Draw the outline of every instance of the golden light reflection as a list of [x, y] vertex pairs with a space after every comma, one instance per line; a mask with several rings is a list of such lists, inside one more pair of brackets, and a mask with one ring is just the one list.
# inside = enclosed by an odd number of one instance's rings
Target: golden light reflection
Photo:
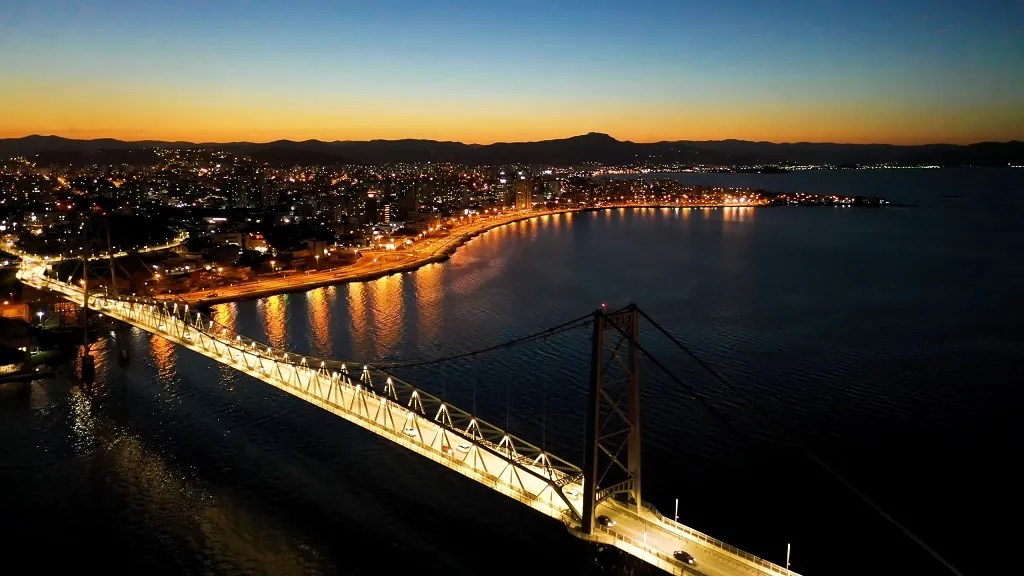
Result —
[[81, 388], [76, 386], [70, 389], [70, 411], [71, 427], [73, 432], [75, 449], [79, 451], [90, 451], [97, 439], [97, 420], [92, 411], [92, 397]]
[[[448, 283], [448, 291], [457, 295], [469, 294], [484, 289], [484, 285], [494, 280], [501, 275], [504, 269], [504, 252], [507, 248], [509, 238], [501, 242], [474, 242], [466, 246], [460, 255], [457, 261], [453, 261], [449, 268], [453, 272]], [[547, 224], [537, 224], [530, 227], [535, 235], [541, 226], [547, 226]], [[511, 239], [512, 244], [519, 243], [520, 239]], [[517, 234], [514, 230], [507, 234]]]
[[535, 241], [539, 236], [542, 230], [543, 225], [535, 219], [531, 219], [527, 221], [528, 225], [527, 229], [529, 232], [529, 237], [531, 241]]
[[[104, 382], [107, 380], [103, 377], [109, 364], [108, 354], [111, 340], [107, 339], [102, 339], [91, 345], [91, 353], [93, 357], [95, 373], [97, 382]], [[79, 361], [80, 364], [80, 356]]]
[[440, 312], [443, 295], [445, 291], [444, 280], [445, 268], [439, 264], [430, 264], [416, 271], [413, 277], [415, 289], [416, 312], [418, 331], [421, 338], [421, 343], [428, 342], [432, 343], [438, 341], [440, 330]]
[[735, 228], [734, 224], [740, 224], [753, 218], [753, 208], [749, 207], [722, 207], [723, 228], [726, 232]]
[[216, 362], [220, 375], [219, 381], [227, 392], [234, 392], [236, 382], [240, 373], [237, 369], [221, 362]]
[[230, 334], [236, 332], [236, 325], [238, 310], [238, 304], [233, 302], [231, 303], [223, 304], [213, 307], [212, 318], [216, 324], [222, 326], [227, 329]]
[[328, 303], [328, 288], [320, 288], [308, 291], [306, 299], [310, 324], [312, 330], [313, 344], [317, 355], [321, 357], [331, 357], [333, 347], [330, 331], [330, 307]]
[[372, 333], [368, 335], [368, 328], [371, 324], [368, 317], [368, 308], [366, 304], [367, 292], [364, 283], [349, 283], [347, 287], [347, 293], [351, 328], [350, 332], [353, 353], [356, 357], [367, 358], [370, 350], [369, 345], [373, 337]]
[[124, 479], [119, 483], [132, 493], [130, 500], [143, 506], [146, 513], [196, 535], [204, 549], [219, 557], [236, 559], [245, 565], [258, 565], [275, 574], [297, 574], [309, 569], [309, 560], [305, 551], [295, 543], [289, 534], [259, 512], [229, 498], [213, 497], [186, 470], [180, 469], [167, 459], [147, 446], [141, 438], [114, 428], [109, 421], [100, 421], [102, 446], [112, 465], [112, 470]]
[[157, 376], [159, 380], [172, 382], [175, 375], [175, 369], [176, 357], [175, 344], [169, 340], [158, 336], [154, 334], [149, 339], [149, 346], [157, 372]]
[[376, 358], [385, 357], [400, 341], [404, 326], [404, 301], [402, 295], [403, 274], [393, 274], [369, 283], [368, 290], [370, 303], [376, 334], [375, 340], [376, 346]]
[[265, 298], [257, 307], [270, 345], [276, 348], [284, 348], [286, 344], [286, 295], [276, 295]]

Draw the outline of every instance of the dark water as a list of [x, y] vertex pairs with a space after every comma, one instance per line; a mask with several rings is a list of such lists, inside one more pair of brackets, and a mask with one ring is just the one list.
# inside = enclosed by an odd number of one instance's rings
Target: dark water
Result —
[[[648, 362], [644, 363], [644, 496], [670, 515], [678, 497], [682, 522], [779, 563], [793, 544], [793, 568], [806, 574], [938, 574], [945, 569], [834, 479], [782, 440], [790, 433], [967, 574], [1001, 573], [1011, 563], [1021, 448], [1020, 387], [1024, 370], [1024, 278], [1020, 224], [1024, 198], [1024, 171], [931, 171], [682, 176], [694, 183], [828, 193], [880, 195], [919, 207], [887, 209], [777, 208], [755, 210], [626, 210], [546, 218], [491, 231], [464, 247], [448, 262], [377, 281], [220, 306], [216, 316], [241, 331], [309, 354], [361, 359], [414, 359], [465, 351], [535, 331], [607, 304], [637, 303], [727, 377], [749, 403], [715, 382], [646, 326], [640, 337], [652, 353], [708, 398], [733, 425], [725, 426]], [[0, 388], [0, 564], [6, 574], [34, 573], [71, 565], [86, 571], [207, 574], [438, 573], [453, 574], [580, 573], [585, 550], [561, 525], [281, 392], [144, 333], [134, 332], [132, 366], [118, 369], [110, 351], [97, 362], [98, 383], [91, 393], [61, 381]], [[570, 335], [449, 365], [403, 371], [414, 382], [488, 418], [572, 461], [581, 462], [588, 334]]]

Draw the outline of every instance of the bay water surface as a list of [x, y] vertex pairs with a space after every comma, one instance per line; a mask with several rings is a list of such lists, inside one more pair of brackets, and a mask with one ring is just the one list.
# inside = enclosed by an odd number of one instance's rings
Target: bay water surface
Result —
[[[805, 574], [941, 574], [950, 572], [842, 483], [846, 481], [966, 574], [1002, 573], [1013, 561], [1011, 510], [1018, 497], [1024, 345], [1023, 170], [806, 171], [780, 175], [672, 175], [687, 183], [821, 193], [877, 195], [908, 207], [885, 208], [777, 207], [754, 209], [622, 209], [537, 218], [486, 232], [440, 264], [367, 282], [215, 306], [216, 319], [250, 336], [309, 355], [366, 361], [418, 360], [474, 350], [540, 330], [596, 309], [636, 303], [722, 375], [732, 387], [720, 384], [647, 324], [640, 329], [644, 348], [712, 403], [714, 415], [647, 359], [643, 359], [644, 497], [670, 516], [678, 497], [680, 522], [780, 564], [792, 544], [792, 569]], [[102, 344], [91, 391], [60, 379], [0, 387], [0, 517], [3, 573], [34, 573], [68, 566], [111, 573], [228, 574], [426, 573], [465, 574], [580, 573], [592, 554], [557, 522], [247, 376], [137, 330], [131, 333], [132, 363], [118, 368], [111, 345]], [[590, 335], [582, 331], [457, 362], [398, 371], [404, 378], [581, 465]], [[808, 458], [807, 451], [819, 456], [835, 474]]]

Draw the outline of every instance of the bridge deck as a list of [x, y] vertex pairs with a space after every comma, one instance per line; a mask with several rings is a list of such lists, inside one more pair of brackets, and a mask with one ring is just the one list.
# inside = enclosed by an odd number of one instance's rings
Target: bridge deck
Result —
[[[595, 534], [585, 535], [580, 531], [582, 474], [579, 468], [393, 377], [367, 366], [352, 365], [359, 374], [354, 380], [346, 364], [309, 366], [305, 358], [276, 351], [216, 327], [212, 321], [186, 308], [146, 299], [116, 299], [90, 294], [89, 306], [128, 324], [167, 339], [190, 350], [227, 365], [326, 410], [565, 523], [571, 534], [581, 538], [613, 545], [668, 572], [676, 574], [732, 575], [736, 574], [787, 575], [792, 574], [784, 568], [755, 557], [661, 516], [651, 509], [630, 507], [608, 499], [598, 506], [598, 513], [614, 519], [614, 527], [597, 527]], [[24, 266], [18, 273], [19, 280], [38, 289], [51, 290], [72, 301], [83, 302], [81, 288], [47, 278], [44, 263]], [[675, 550], [685, 550], [697, 559], [694, 567], [673, 558]]]

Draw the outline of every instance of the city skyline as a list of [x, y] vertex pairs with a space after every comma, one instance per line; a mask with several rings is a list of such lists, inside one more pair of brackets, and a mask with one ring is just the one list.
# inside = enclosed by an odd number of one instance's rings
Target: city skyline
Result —
[[641, 10], [626, 10], [608, 2], [479, 6], [466, 2], [347, 2], [343, 7], [315, 1], [291, 2], [286, 9], [268, 2], [223, 2], [213, 7], [105, 0], [87, 7], [44, 0], [9, 4], [0, 17], [0, 81], [9, 88], [0, 95], [0, 138], [52, 133], [70, 138], [210, 142], [297, 140], [429, 139], [480, 144], [546, 140], [599, 131], [633, 142], [739, 139], [752, 141], [917, 144], [1020, 140], [1024, 137], [1024, 112], [1014, 97], [1024, 91], [1021, 50], [1015, 35], [1022, 14], [1010, 1], [971, 6], [913, 0], [896, 7], [875, 0], [846, 8], [794, 0], [764, 8], [750, 1], [693, 7], [651, 2]]

